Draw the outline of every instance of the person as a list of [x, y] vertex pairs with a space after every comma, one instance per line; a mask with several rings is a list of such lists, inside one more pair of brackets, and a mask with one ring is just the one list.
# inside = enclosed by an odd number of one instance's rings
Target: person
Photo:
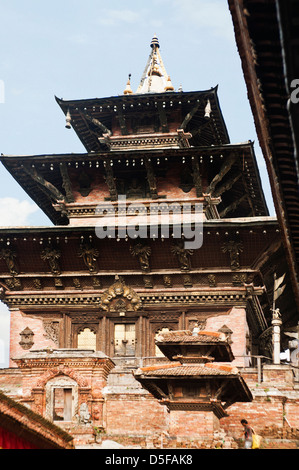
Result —
[[240, 421], [244, 428], [244, 433], [245, 441], [244, 448], [247, 449], [251, 449], [252, 447], [252, 437], [253, 431], [251, 427], [248, 424], [247, 420], [243, 419]]

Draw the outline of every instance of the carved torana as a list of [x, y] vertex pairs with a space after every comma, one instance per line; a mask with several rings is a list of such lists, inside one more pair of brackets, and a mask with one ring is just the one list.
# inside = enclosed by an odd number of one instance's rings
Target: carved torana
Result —
[[104, 310], [110, 312], [118, 310], [119, 306], [120, 305], [116, 303], [121, 299], [125, 302], [125, 307], [127, 311], [137, 311], [141, 306], [141, 300], [137, 294], [132, 288], [128, 287], [122, 279], [116, 276], [115, 281], [111, 287], [102, 294], [100, 302], [100, 307]]

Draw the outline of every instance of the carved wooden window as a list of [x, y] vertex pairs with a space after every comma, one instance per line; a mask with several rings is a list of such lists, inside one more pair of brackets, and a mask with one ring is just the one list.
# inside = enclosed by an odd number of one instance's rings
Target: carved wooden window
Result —
[[96, 350], [96, 335], [92, 330], [88, 328], [83, 328], [85, 329], [78, 334], [77, 343], [79, 349], [87, 349]]
[[[155, 341], [157, 337], [157, 336], [162, 333], [166, 333], [170, 331], [171, 331], [168, 327], [164, 327], [162, 328], [156, 332], [155, 337]], [[156, 344], [155, 347], [155, 356], [160, 357], [165, 357], [161, 350], [160, 349]]]
[[136, 337], [135, 334], [135, 324], [127, 324], [124, 323], [120, 324], [115, 324], [114, 337], [114, 356], [135, 356]]
[[62, 388], [54, 388], [53, 393], [53, 421], [72, 421], [72, 388]]

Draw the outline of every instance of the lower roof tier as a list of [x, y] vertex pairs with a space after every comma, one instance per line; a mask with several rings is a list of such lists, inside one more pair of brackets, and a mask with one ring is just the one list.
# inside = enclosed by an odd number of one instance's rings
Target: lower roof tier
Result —
[[209, 199], [212, 205], [208, 218], [244, 217], [253, 216], [266, 216], [268, 213], [252, 143], [248, 142], [243, 144], [175, 149], [167, 148], [146, 150], [106, 152], [79, 154], [11, 156], [1, 155], [0, 160], [13, 177], [50, 219], [56, 225], [80, 223], [93, 217], [97, 206], [110, 203], [114, 206], [121, 199], [125, 198], [128, 203], [150, 204], [154, 202], [163, 203], [202, 202], [202, 198]]

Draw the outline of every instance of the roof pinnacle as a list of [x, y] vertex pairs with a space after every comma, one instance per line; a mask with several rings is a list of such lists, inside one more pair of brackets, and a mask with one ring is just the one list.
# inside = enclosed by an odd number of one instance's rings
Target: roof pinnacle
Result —
[[174, 91], [170, 78], [166, 72], [160, 52], [160, 45], [158, 39], [156, 35], [154, 35], [151, 41], [150, 46], [152, 50], [148, 60], [137, 91], [137, 93], [162, 93], [166, 91]]
[[124, 94], [132, 94], [133, 92], [131, 88], [130, 77], [131, 79], [131, 74], [129, 74], [127, 83], [126, 87], [124, 91]]
[[152, 39], [150, 46], [150, 47], [154, 49], [159, 48], [160, 48], [159, 42], [157, 37], [156, 35], [156, 33]]

